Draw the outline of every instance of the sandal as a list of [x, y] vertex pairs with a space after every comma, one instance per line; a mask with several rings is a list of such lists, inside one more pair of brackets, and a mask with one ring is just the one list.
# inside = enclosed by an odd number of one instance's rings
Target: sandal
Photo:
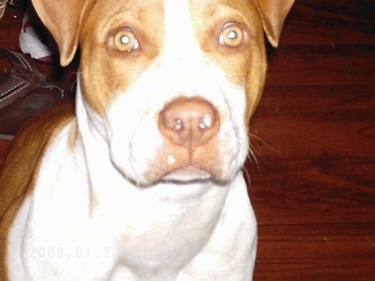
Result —
[[38, 88], [56, 88], [60, 90], [61, 98], [63, 97], [63, 90], [56, 86], [47, 82], [46, 77], [37, 70], [32, 61], [21, 54], [13, 51], [2, 49], [0, 47], [0, 59], [7, 59], [10, 64], [11, 64], [12, 68], [11, 72], [0, 73], [0, 110], [4, 108]]

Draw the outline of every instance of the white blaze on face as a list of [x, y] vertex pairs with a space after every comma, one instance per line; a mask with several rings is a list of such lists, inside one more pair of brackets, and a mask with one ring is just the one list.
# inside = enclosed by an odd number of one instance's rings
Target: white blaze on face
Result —
[[[165, 35], [166, 33], [165, 44], [165, 52], [169, 53], [176, 54], [175, 51], [178, 50], [191, 51], [197, 48], [198, 45], [193, 32], [190, 10], [189, 5], [189, 0], [164, 0], [164, 8], [165, 14], [164, 21]], [[182, 54], [186, 55], [190, 52], [184, 53]]]
[[[175, 96], [179, 94], [188, 96], [201, 95], [206, 94], [202, 91], [208, 92], [213, 90], [211, 86], [207, 84], [208, 76], [212, 75], [207, 63], [208, 57], [200, 48], [200, 43], [194, 32], [194, 24], [193, 19], [194, 15], [191, 14], [191, 8], [189, 4], [189, 0], [164, 0], [164, 32], [165, 36], [161, 53], [159, 59], [161, 63], [161, 73], [166, 74], [162, 79], [167, 76], [167, 81], [164, 80], [163, 86], [167, 85], [166, 94]], [[198, 17], [201, 15], [197, 14], [194, 16]]]

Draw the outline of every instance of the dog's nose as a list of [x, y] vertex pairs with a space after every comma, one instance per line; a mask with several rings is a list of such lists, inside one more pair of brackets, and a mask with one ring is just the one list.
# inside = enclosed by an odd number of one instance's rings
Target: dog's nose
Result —
[[193, 150], [197, 147], [206, 143], [216, 135], [219, 129], [220, 123], [218, 112], [211, 103], [204, 99], [193, 97], [194, 98], [180, 97], [166, 105], [159, 115], [159, 129], [164, 136], [174, 143], [185, 147], [190, 150]]

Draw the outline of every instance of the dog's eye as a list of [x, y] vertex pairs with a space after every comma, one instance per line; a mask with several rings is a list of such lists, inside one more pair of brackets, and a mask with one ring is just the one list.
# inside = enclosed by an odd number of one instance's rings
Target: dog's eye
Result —
[[113, 43], [115, 48], [120, 51], [123, 52], [130, 52], [139, 48], [139, 44], [132, 30], [128, 28], [124, 28], [116, 32], [113, 38]]
[[244, 35], [242, 29], [237, 25], [233, 23], [228, 23], [226, 24], [225, 24], [220, 34], [219, 39], [219, 43], [226, 46], [231, 47], [237, 47], [242, 43]]

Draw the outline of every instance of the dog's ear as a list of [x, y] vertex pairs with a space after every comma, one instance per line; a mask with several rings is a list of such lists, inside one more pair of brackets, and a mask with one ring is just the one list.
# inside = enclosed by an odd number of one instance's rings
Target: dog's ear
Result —
[[59, 48], [60, 54], [60, 64], [64, 66], [68, 65], [72, 60], [77, 49], [80, 32], [88, 11], [90, 10], [95, 0], [32, 0], [34, 7], [42, 21], [52, 34]]
[[265, 32], [269, 41], [273, 47], [277, 47], [282, 29], [284, 21], [294, 2], [294, 0], [256, 0], [260, 14], [261, 14], [262, 22]]

